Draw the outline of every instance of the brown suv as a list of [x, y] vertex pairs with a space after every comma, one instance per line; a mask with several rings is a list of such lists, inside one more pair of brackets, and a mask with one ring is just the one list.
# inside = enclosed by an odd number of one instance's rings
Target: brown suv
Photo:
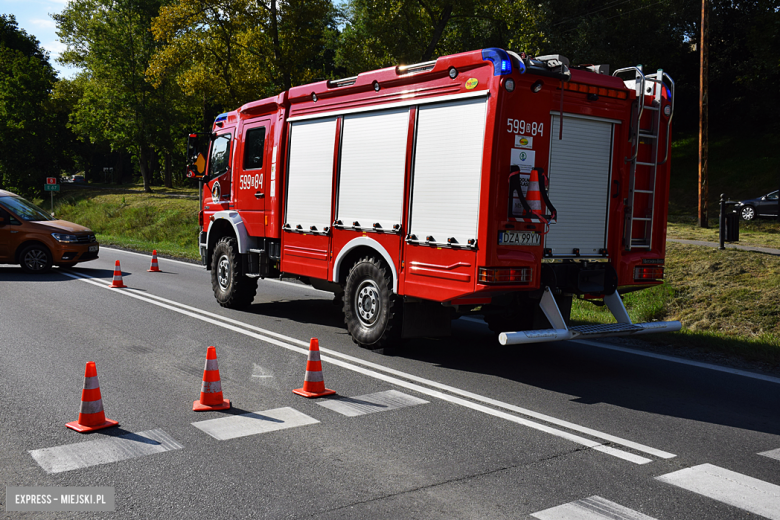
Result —
[[48, 271], [52, 265], [71, 267], [81, 262], [98, 258], [99, 245], [94, 234], [90, 229], [67, 221], [56, 219], [46, 212], [18, 195], [4, 190], [0, 190], [0, 263], [20, 264], [26, 272], [39, 273]]

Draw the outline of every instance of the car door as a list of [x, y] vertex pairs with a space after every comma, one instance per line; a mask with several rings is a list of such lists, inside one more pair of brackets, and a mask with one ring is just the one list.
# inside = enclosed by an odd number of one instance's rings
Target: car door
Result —
[[764, 216], [776, 216], [778, 209], [778, 191], [770, 193], [761, 199], [758, 206], [757, 211], [758, 214]]
[[267, 156], [269, 147], [265, 145], [270, 135], [269, 129], [270, 119], [250, 122], [243, 127], [237, 158], [240, 164], [234, 168], [234, 178], [233, 182], [235, 206], [241, 215], [249, 234], [253, 236], [264, 236], [264, 225], [266, 186], [267, 175], [266, 171], [270, 162]]
[[2, 218], [2, 222], [0, 222], [0, 263], [15, 263], [14, 254], [20, 242], [20, 237], [23, 237], [23, 233], [20, 233], [22, 223], [0, 205], [0, 218]]

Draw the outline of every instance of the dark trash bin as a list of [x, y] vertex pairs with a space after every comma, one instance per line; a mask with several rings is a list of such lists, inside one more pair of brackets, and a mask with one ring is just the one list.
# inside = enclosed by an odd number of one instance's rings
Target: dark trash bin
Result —
[[735, 242], [739, 241], [739, 213], [728, 213], [725, 215], [724, 238], [724, 242]]

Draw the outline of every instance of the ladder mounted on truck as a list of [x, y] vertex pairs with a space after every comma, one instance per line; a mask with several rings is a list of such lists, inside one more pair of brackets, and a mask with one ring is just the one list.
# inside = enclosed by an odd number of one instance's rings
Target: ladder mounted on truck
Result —
[[[666, 133], [667, 137], [674, 112], [675, 84], [671, 77], [660, 69], [655, 73], [644, 75], [641, 66], [621, 68], [613, 72], [613, 76], [628, 72], [634, 72], [634, 79], [623, 81], [628, 88], [634, 88], [637, 94], [631, 126], [632, 155], [624, 160], [630, 164], [629, 183], [629, 195], [626, 206], [624, 232], [624, 246], [627, 251], [638, 249], [650, 250], [652, 246], [657, 172], [658, 166], [663, 165], [668, 159], [669, 153], [668, 138], [664, 144], [664, 157], [659, 162], [659, 138], [661, 131], [661, 111], [663, 91], [667, 87], [665, 80], [669, 82], [671, 99], [670, 113], [668, 114]], [[649, 128], [642, 128], [642, 118], [645, 111], [652, 111]], [[644, 197], [646, 204], [637, 208], [637, 197]], [[641, 231], [634, 232], [635, 222], [640, 222]], [[641, 157], [650, 157], [649, 161], [638, 159]], [[647, 97], [652, 98], [647, 105]]]

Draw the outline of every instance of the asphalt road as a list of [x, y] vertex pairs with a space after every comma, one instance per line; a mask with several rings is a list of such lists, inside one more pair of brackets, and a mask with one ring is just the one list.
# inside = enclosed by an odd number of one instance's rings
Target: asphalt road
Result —
[[[584, 518], [780, 518], [780, 379], [751, 377], [572, 342], [503, 348], [476, 318], [455, 321], [453, 338], [414, 340], [393, 351], [371, 353], [352, 344], [331, 295], [293, 282], [261, 281], [255, 302], [247, 312], [222, 309], [212, 297], [209, 273], [199, 266], [160, 258], [161, 273], [149, 273], [150, 257], [103, 247], [100, 260], [34, 277], [13, 266], [0, 266], [0, 410], [0, 485], [54, 487], [109, 486], [115, 489], [115, 512], [4, 513], [7, 518], [421, 518], [425, 519]], [[86, 361], [96, 362], [106, 416], [120, 426], [82, 435], [64, 426], [78, 417]], [[216, 347], [223, 391], [234, 407], [229, 411], [192, 412], [192, 404], [199, 396], [206, 351], [211, 344]], [[338, 395], [310, 400], [291, 393], [304, 384], [309, 339], [319, 338], [326, 386]], [[115, 260], [120, 260], [126, 289], [109, 289]]]

